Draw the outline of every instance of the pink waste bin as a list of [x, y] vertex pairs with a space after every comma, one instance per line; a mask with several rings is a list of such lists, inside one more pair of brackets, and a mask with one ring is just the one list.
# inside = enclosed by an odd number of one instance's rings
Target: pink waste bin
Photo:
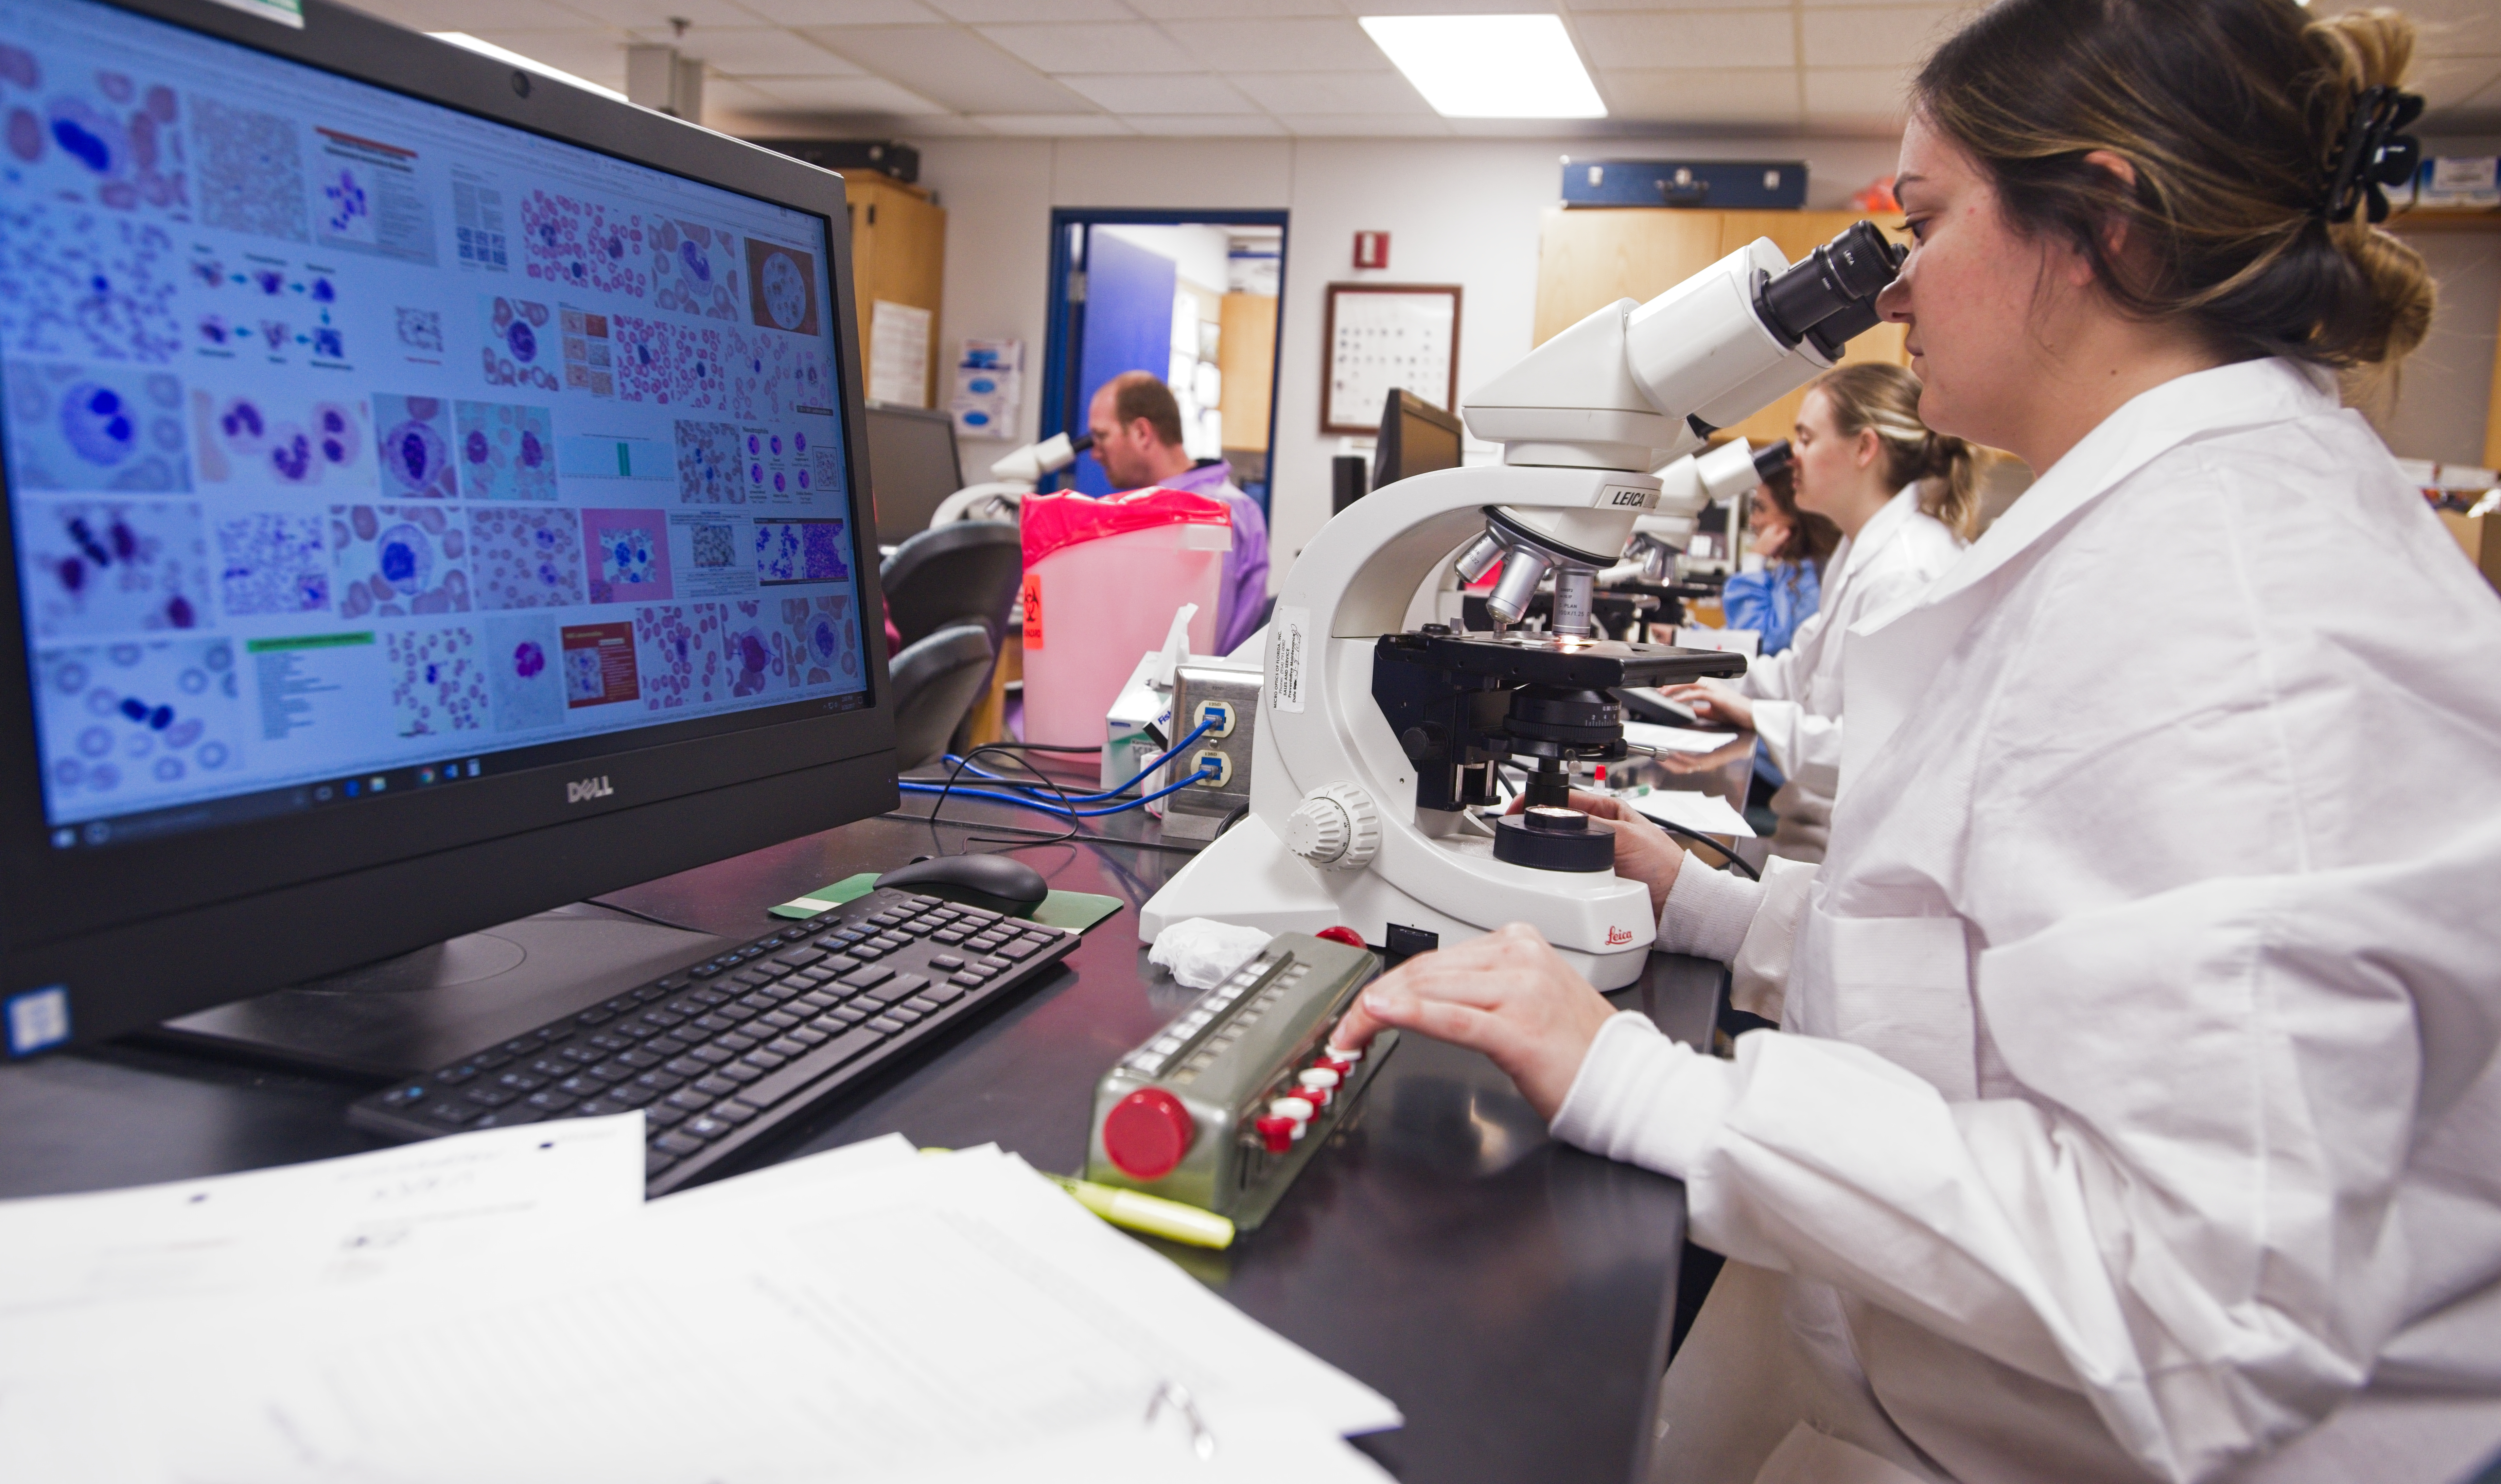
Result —
[[1222, 565], [1231, 541], [1229, 514], [1222, 503], [1184, 491], [1152, 488], [1099, 499], [1074, 494], [1027, 496], [1023, 503], [1023, 736], [1027, 742], [1083, 746], [1104, 742], [1106, 715], [1144, 652], [1161, 647], [1181, 605], [1199, 606], [1188, 631], [1193, 654], [1212, 653]]

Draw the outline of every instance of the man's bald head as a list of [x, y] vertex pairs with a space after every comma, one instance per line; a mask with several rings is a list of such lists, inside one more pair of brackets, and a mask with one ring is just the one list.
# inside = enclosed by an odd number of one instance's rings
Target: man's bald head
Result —
[[1142, 488], [1189, 470], [1194, 462], [1185, 449], [1179, 404], [1168, 385], [1149, 372], [1133, 371], [1117, 375], [1099, 388], [1089, 409], [1089, 429], [1094, 439], [1094, 453], [1116, 489]]

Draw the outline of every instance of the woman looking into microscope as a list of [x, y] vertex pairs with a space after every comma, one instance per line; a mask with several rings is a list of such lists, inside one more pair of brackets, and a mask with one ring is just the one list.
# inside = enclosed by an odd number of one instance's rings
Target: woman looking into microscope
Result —
[[[1413, 959], [1367, 990], [1337, 1035], [1351, 1044], [1387, 1024], [1478, 1046], [1506, 1069], [1562, 1139], [1684, 1179], [1694, 1239], [1730, 1257], [1666, 1381], [1659, 1479], [2343, 1481], [2442, 1484], [2470, 1475], [2501, 1435], [2501, 936], [2487, 884], [2501, 877], [2500, 611], [2359, 415], [2340, 406], [2338, 378], [2394, 366], [2426, 333], [2433, 289], [2416, 253], [2372, 224], [2411, 167], [2410, 24], [2388, 11], [2315, 19], [2290, 0], [1999, 0], [1935, 51], [1916, 80], [1897, 187], [1916, 245], [1879, 308], [1907, 328], [1928, 425], [2023, 457], [2040, 480], [1921, 597], [1851, 634], [1848, 748], [1824, 863], [1771, 862], [1760, 884], [1699, 867], [1641, 820], [1613, 810], [1617, 871], [1651, 885], [1662, 947], [1730, 960], [1739, 991], [1783, 1026], [1740, 1037], [1731, 1061], [1696, 1054], [1610, 1006], [1524, 926]], [[2138, 591], [2173, 604], [2164, 640], [2141, 643], [2110, 619]]]
[[1919, 381], [1909, 370], [1885, 363], [1859, 363], [1829, 371], [1809, 387], [1794, 423], [1792, 469], [1800, 511], [1829, 519], [1845, 538], [1828, 564], [1817, 612], [1802, 623], [1785, 652], [1753, 662], [1735, 683], [1708, 679], [1669, 691], [1702, 720], [1755, 731], [1784, 782], [1770, 803], [1779, 819], [1773, 853], [1810, 863], [1823, 859], [1843, 742], [1841, 664], [1849, 626], [1917, 594], [1952, 563], [1968, 541], [1978, 511], [1978, 453], [1963, 440], [1930, 430], [1918, 417]]

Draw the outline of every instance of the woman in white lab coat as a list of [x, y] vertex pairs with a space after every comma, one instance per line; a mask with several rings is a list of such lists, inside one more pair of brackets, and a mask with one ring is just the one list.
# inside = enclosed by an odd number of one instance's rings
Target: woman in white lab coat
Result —
[[1811, 862], [1823, 860], [1842, 752], [1842, 658], [1849, 627], [1919, 593], [1961, 553], [1977, 514], [1978, 454], [1965, 441], [1927, 429], [1918, 417], [1919, 380], [1894, 364], [1864, 363], [1836, 368], [1812, 385], [1801, 404], [1791, 438], [1798, 508], [1833, 520], [1846, 538], [1825, 567], [1820, 603], [1784, 652], [1754, 661], [1735, 684], [1710, 679], [1670, 692], [1702, 718], [1755, 731], [1785, 781], [1771, 801], [1780, 823], [1771, 847], [1778, 856]]
[[1880, 307], [1908, 329], [1929, 424], [2024, 457], [2040, 480], [1918, 600], [1850, 633], [1847, 755], [1824, 863], [1771, 862], [1761, 885], [1699, 867], [1630, 815], [1617, 819], [1617, 870], [1651, 884], [1663, 946], [1731, 960], [1739, 994], [1782, 1021], [1717, 1060], [1674, 1044], [1598, 997], [1524, 926], [1413, 960], [1367, 991], [1340, 1037], [1395, 1024], [1486, 1050], [1567, 1140], [1685, 1180], [1693, 1239], [1731, 1257], [1666, 1381], [1658, 1478], [1714, 1480], [2224, 1480], [2446, 1484], [2472, 1474], [2501, 1435], [2501, 610], [2337, 388], [2337, 375], [2393, 364], [2425, 333], [2432, 292], [2418, 256], [2371, 224], [2378, 180], [2405, 178], [2409, 25], [2386, 12], [2314, 20], [2289, 0], [2001, 0], [1941, 48], [1917, 77], [1897, 185], [1917, 245]]

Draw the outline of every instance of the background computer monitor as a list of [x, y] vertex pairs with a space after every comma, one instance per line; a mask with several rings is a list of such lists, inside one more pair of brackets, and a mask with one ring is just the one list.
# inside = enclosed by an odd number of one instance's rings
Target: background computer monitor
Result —
[[1373, 489], [1422, 473], [1458, 467], [1461, 461], [1461, 419], [1402, 388], [1388, 392], [1376, 447]]
[[953, 421], [950, 413], [871, 402], [865, 405], [865, 429], [870, 481], [874, 494], [879, 540], [892, 545], [928, 527], [930, 519], [946, 497], [963, 486]]
[[48, 100], [0, 177], [0, 429], [10, 512], [0, 582], [0, 1017], [13, 1054], [104, 1037], [891, 808], [897, 803], [874, 552], [858, 527], [860, 396], [845, 201], [838, 176], [314, 0], [300, 17], [194, 0], [4, 0], [9, 94]]

